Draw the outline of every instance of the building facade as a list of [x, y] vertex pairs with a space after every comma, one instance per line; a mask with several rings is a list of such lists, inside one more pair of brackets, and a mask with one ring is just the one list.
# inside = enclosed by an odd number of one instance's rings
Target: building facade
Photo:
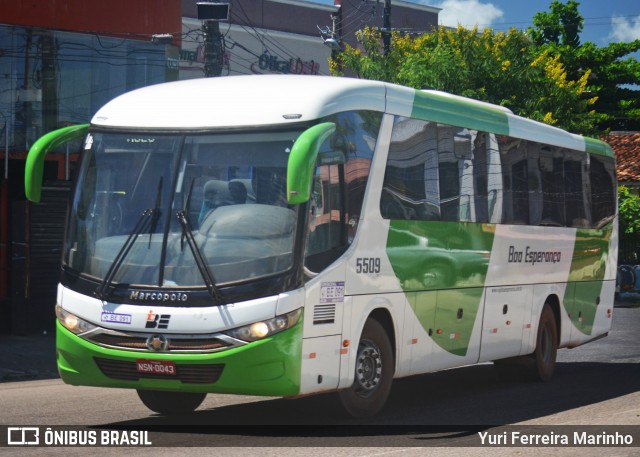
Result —
[[[0, 321], [0, 332], [26, 333], [51, 329], [55, 321], [53, 311], [69, 185], [78, 148], [70, 145], [47, 157], [43, 176], [48, 189], [40, 205], [26, 204], [24, 195], [24, 164], [27, 151], [36, 139], [48, 132], [64, 126], [88, 122], [99, 107], [115, 96], [139, 87], [178, 78], [177, 71], [167, 66], [167, 50], [180, 47], [181, 15], [181, 0], [112, 0], [105, 2], [78, 0], [49, 0], [45, 2], [14, 0], [3, 5], [0, 23], [0, 154], [1, 161], [0, 208], [0, 310], [4, 318]], [[170, 46], [154, 44], [152, 36], [167, 33], [176, 36]]]
[[[68, 196], [80, 144], [63, 146], [47, 156], [44, 172], [45, 189], [41, 204], [26, 203], [24, 195], [24, 164], [28, 150], [38, 138], [50, 131], [69, 125], [87, 123], [100, 106], [120, 94], [141, 87], [166, 81], [204, 77], [206, 62], [204, 24], [197, 16], [197, 0], [112, 0], [104, 2], [81, 0], [14, 0], [3, 6], [0, 18], [0, 240], [0, 310], [5, 318], [0, 321], [0, 332], [27, 333], [53, 329], [56, 289], [60, 273], [60, 257]], [[218, 76], [278, 73], [329, 75], [328, 59], [333, 49], [326, 42], [330, 37], [341, 45], [357, 46], [356, 31], [366, 27], [383, 27], [385, 2], [372, 0], [336, 0], [331, 4], [294, 0], [229, 0], [230, 18], [216, 25], [221, 58], [217, 64]], [[425, 32], [437, 27], [439, 9], [401, 1], [391, 1], [391, 28]]]
[[[281, 73], [296, 74], [329, 75], [328, 60], [332, 52], [340, 49], [329, 46], [331, 37], [343, 50], [345, 45], [358, 46], [356, 32], [366, 27], [383, 27], [384, 19], [383, 1], [360, 0], [354, 1], [334, 0], [334, 5], [295, 0], [227, 0], [230, 5], [229, 20], [219, 22], [223, 54], [220, 75]], [[204, 67], [205, 61], [203, 24], [197, 17], [197, 0], [183, 0], [183, 23], [182, 46], [179, 59], [180, 79], [202, 77], [205, 73]], [[391, 1], [390, 20], [392, 28], [409, 32], [429, 32], [437, 28], [439, 8], [401, 1]]]

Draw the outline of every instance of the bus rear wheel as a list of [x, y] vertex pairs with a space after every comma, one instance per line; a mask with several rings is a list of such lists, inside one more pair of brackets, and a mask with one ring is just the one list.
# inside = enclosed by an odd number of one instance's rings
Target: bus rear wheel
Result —
[[555, 315], [549, 304], [545, 304], [542, 311], [538, 328], [537, 335], [536, 349], [530, 356], [534, 361], [531, 373], [531, 377], [535, 380], [546, 382], [552, 378], [555, 369], [558, 343], [558, 333]]
[[346, 411], [352, 416], [357, 418], [375, 415], [383, 408], [390, 393], [395, 366], [393, 351], [389, 337], [381, 324], [370, 317], [366, 322], [359, 342], [355, 368], [355, 378], [351, 387], [339, 392], [341, 402]]
[[506, 381], [549, 381], [552, 377], [555, 369], [558, 343], [558, 333], [555, 315], [550, 305], [545, 304], [542, 310], [537, 332], [536, 347], [534, 352], [528, 355], [493, 361], [498, 377]]
[[189, 413], [195, 411], [200, 405], [206, 397], [206, 393], [177, 392], [165, 391], [141, 390], [137, 390], [138, 395], [144, 405], [149, 409], [157, 413], [164, 415], [172, 415]]

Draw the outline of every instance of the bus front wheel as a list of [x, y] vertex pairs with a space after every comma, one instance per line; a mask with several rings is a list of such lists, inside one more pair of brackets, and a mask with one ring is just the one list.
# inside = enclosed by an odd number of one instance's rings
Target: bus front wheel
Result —
[[164, 415], [186, 414], [194, 411], [202, 403], [206, 396], [206, 393], [175, 392], [167, 391], [137, 390], [138, 395], [144, 405], [149, 409], [157, 413]]
[[351, 387], [339, 392], [341, 402], [346, 411], [353, 417], [366, 417], [374, 415], [382, 409], [390, 393], [395, 366], [393, 351], [389, 337], [381, 324], [370, 317], [366, 322], [359, 342], [355, 368], [355, 378]]

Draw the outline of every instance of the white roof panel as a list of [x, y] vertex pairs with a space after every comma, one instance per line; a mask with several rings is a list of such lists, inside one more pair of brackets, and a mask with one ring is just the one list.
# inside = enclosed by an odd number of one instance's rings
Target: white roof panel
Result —
[[385, 111], [385, 84], [381, 82], [348, 78], [313, 76], [281, 75], [250, 75], [206, 78], [174, 82], [145, 87], [122, 95], [109, 102], [96, 113], [92, 120], [93, 125], [144, 128], [208, 128], [270, 125], [313, 120], [338, 112], [357, 109], [362, 110]]

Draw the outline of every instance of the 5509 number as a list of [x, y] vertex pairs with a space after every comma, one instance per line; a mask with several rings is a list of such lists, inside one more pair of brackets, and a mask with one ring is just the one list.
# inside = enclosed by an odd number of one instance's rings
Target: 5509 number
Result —
[[381, 269], [381, 258], [368, 257], [364, 258], [356, 258], [356, 273], [361, 274], [373, 274], [380, 273]]

